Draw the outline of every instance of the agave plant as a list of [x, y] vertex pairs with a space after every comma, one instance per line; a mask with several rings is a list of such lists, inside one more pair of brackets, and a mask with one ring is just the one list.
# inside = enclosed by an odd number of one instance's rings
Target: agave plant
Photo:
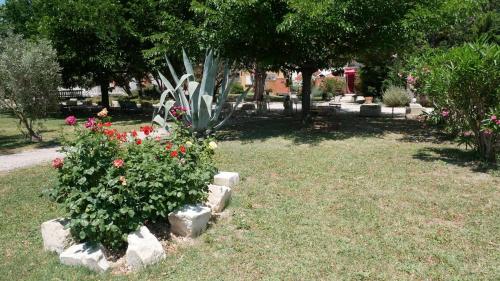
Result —
[[[216, 79], [219, 66], [219, 59], [215, 57], [213, 51], [209, 50], [205, 58], [202, 80], [198, 83], [195, 79], [193, 67], [185, 51], [183, 49], [183, 58], [186, 74], [178, 77], [170, 61], [166, 58], [167, 64], [174, 82], [177, 85], [174, 87], [165, 76], [159, 73], [161, 79], [167, 89], [162, 93], [160, 101], [160, 107], [154, 114], [153, 122], [162, 127], [167, 128], [167, 119], [173, 116], [170, 111], [174, 105], [182, 106], [186, 111], [183, 117], [185, 122], [191, 124], [191, 128], [194, 133], [201, 134], [209, 134], [223, 126], [247, 94], [250, 88], [243, 92], [238, 98], [236, 103], [231, 109], [228, 115], [222, 120], [219, 119], [223, 106], [226, 101], [235, 78], [230, 78], [230, 71], [227, 62], [224, 63], [223, 77], [216, 105], [213, 104], [213, 99], [216, 83]], [[166, 100], [169, 95], [174, 96], [175, 100]], [[159, 113], [164, 108], [164, 114], [162, 117]], [[187, 98], [184, 85], [187, 85]]]

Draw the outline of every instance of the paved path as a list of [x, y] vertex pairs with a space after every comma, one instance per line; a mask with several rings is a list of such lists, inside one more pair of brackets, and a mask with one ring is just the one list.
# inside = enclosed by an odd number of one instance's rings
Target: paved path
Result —
[[19, 168], [27, 167], [39, 164], [50, 161], [57, 157], [62, 157], [62, 154], [57, 151], [61, 148], [57, 147], [47, 148], [26, 151], [19, 153], [8, 155], [0, 155], [0, 172], [4, 172], [12, 170]]

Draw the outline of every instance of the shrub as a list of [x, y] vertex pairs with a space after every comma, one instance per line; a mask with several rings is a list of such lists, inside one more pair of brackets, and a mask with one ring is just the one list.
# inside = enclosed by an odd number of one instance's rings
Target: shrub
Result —
[[243, 86], [239, 83], [234, 83], [232, 86], [231, 91], [230, 89], [230, 94], [233, 95], [241, 95], [244, 91], [244, 90]]
[[444, 51], [439, 51], [427, 54], [414, 60], [417, 76], [417, 90], [431, 98], [436, 107], [437, 111], [442, 113], [448, 125], [459, 128], [461, 132], [471, 132], [474, 140], [473, 145], [482, 157], [490, 161], [496, 161], [495, 151], [493, 143], [498, 134], [484, 129], [482, 121], [488, 119], [490, 113], [500, 102], [500, 58], [500, 46], [496, 44], [474, 43], [476, 44], [467, 44]]
[[410, 98], [407, 93], [405, 89], [401, 87], [391, 85], [384, 91], [383, 96], [383, 101], [386, 106], [391, 107], [399, 107], [404, 106], [410, 103]]
[[147, 126], [140, 129], [147, 137], [143, 140], [139, 139], [136, 132], [122, 133], [112, 129], [112, 125], [106, 117], [98, 119], [90, 118], [85, 122], [84, 127], [76, 125], [77, 140], [67, 142], [64, 148], [66, 155], [64, 160], [54, 160], [53, 166], [58, 169], [59, 185], [51, 190], [50, 197], [64, 206], [70, 220], [69, 226], [74, 237], [82, 241], [98, 242], [108, 247], [116, 249], [125, 245], [127, 235], [145, 223], [166, 220], [168, 213], [183, 205], [201, 202], [207, 197], [208, 185], [216, 171], [212, 162], [213, 150], [210, 144], [210, 139], [194, 139], [187, 129], [179, 124], [167, 138], [161, 139], [152, 136], [152, 127]]
[[0, 108], [5, 108], [13, 112], [18, 119], [22, 127], [22, 133], [33, 139], [41, 140], [41, 136], [38, 130], [38, 120], [46, 118], [50, 112], [57, 108], [58, 97], [57, 88], [60, 83], [60, 68], [57, 62], [56, 52], [51, 46], [49, 42], [43, 40], [36, 42], [23, 39], [20, 35], [10, 35], [0, 41]]
[[343, 91], [345, 87], [345, 81], [344, 79], [330, 78], [325, 78], [325, 79], [321, 85], [321, 90], [329, 96], [342, 94]]

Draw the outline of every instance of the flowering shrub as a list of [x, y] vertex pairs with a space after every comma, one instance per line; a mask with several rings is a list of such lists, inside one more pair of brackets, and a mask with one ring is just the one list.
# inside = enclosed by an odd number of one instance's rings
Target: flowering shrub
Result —
[[120, 248], [125, 244], [127, 234], [134, 231], [142, 224], [166, 219], [168, 213], [185, 204], [198, 203], [207, 197], [208, 185], [216, 171], [212, 161], [213, 147], [210, 139], [201, 140], [193, 137], [187, 128], [177, 125], [166, 138], [156, 137], [151, 126], [145, 126], [140, 129], [147, 138], [140, 140], [136, 131], [128, 132], [119, 132], [114, 129], [106, 112], [100, 112], [97, 118], [90, 118], [81, 126], [75, 126], [77, 136], [76, 140], [67, 142], [64, 148], [66, 155], [65, 159], [55, 159], [51, 165], [59, 171], [59, 185], [51, 190], [51, 198], [63, 204], [70, 220], [70, 228], [74, 237], [83, 241], [99, 242], [111, 248]]
[[500, 69], [499, 65], [500, 57], [500, 46], [493, 44], [477, 44], [467, 44], [444, 51], [435, 51], [416, 58], [413, 63], [416, 73], [417, 90], [431, 98], [435, 106], [436, 112], [440, 112], [440, 119], [443, 123], [447, 131], [452, 132], [465, 140], [472, 140], [471, 144], [483, 158], [489, 161], [496, 161], [495, 141], [499, 134], [493, 127], [497, 125], [491, 118], [494, 114], [490, 113], [500, 104]]

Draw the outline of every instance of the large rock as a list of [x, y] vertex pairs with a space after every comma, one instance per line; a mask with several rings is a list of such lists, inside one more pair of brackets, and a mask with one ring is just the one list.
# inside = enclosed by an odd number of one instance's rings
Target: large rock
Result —
[[70, 221], [61, 218], [50, 220], [41, 224], [41, 231], [43, 243], [44, 250], [51, 251], [55, 252], [59, 254], [64, 251], [66, 247], [70, 246], [71, 242], [71, 237], [69, 228], [66, 227], [69, 222]]
[[238, 184], [239, 182], [239, 174], [234, 172], [220, 172], [220, 173], [214, 176], [214, 184], [217, 185], [223, 186], [232, 187]]
[[213, 185], [209, 185], [209, 194], [207, 204], [212, 210], [214, 212], [222, 212], [230, 200], [231, 196], [231, 188], [225, 186]]
[[159, 261], [165, 257], [165, 253], [163, 248], [161, 244], [155, 236], [151, 233], [147, 227], [141, 225], [140, 229], [133, 233], [129, 234], [127, 238], [128, 246], [126, 253], [126, 259], [127, 265], [131, 267], [131, 269], [136, 270], [148, 265], [155, 263]]
[[82, 244], [77, 244], [70, 247], [61, 253], [59, 257], [62, 264], [73, 266], [83, 266], [97, 272], [104, 272], [108, 270], [110, 266], [103, 253], [102, 246], [95, 245], [88, 243], [80, 243]]
[[360, 116], [365, 117], [377, 117], [381, 116], [381, 105], [377, 104], [362, 104], [360, 107]]
[[171, 226], [171, 232], [177, 235], [182, 236], [194, 238], [201, 234], [206, 228], [209, 220], [211, 216], [211, 208], [200, 205], [187, 205], [182, 208], [174, 212], [172, 212], [168, 215], [168, 219]]

